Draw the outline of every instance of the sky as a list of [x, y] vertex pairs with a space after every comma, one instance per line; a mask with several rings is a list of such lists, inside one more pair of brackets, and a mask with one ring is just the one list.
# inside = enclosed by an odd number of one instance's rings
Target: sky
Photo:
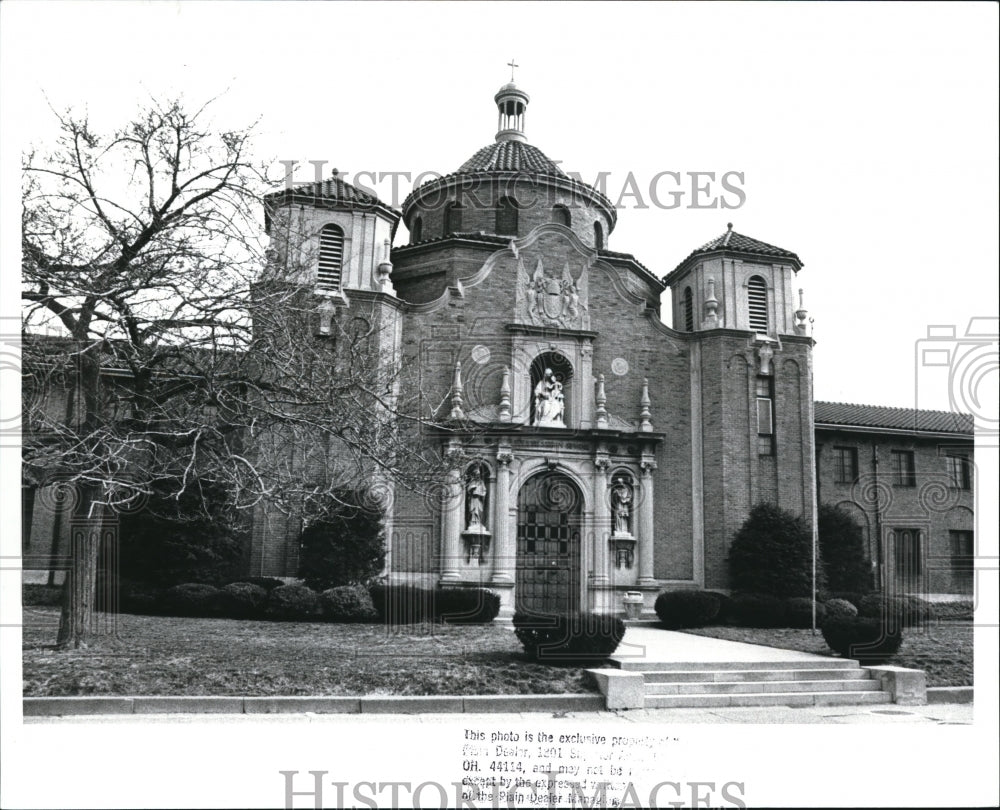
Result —
[[[516, 81], [532, 96], [526, 118], [527, 140], [585, 180], [606, 171], [608, 193], [614, 203], [631, 175], [647, 206], [626, 196], [608, 247], [633, 254], [660, 277], [732, 223], [736, 231], [796, 252], [805, 264], [798, 276], [815, 336], [815, 396], [823, 400], [970, 411], [996, 432], [998, 273], [998, 5], [987, 3], [514, 3], [36, 2], [7, 0], [0, 5], [0, 240], [0, 341], [19, 332], [17, 285], [19, 153], [31, 143], [43, 144], [55, 134], [52, 107], [86, 109], [98, 130], [120, 126], [146, 100], [181, 95], [194, 105], [217, 96], [213, 109], [220, 128], [257, 123], [259, 158], [302, 162], [321, 161], [346, 173], [451, 172], [495, 136], [494, 92], [510, 78], [509, 60], [517, 61]], [[672, 210], [655, 206], [647, 191], [654, 175], [714, 172], [713, 197], [725, 172], [740, 172], [745, 200], [738, 208], [692, 208], [690, 193]], [[119, 769], [92, 800], [95, 806], [150, 787], [135, 780], [148, 771]], [[176, 751], [211, 757], [215, 734], [192, 740], [162, 727], [156, 736]], [[871, 783], [865, 800], [876, 804], [902, 797], [898, 785]], [[59, 761], [60, 785], [91, 777], [78, 761]], [[156, 793], [166, 805], [181, 800], [166, 771]], [[211, 794], [241, 792], [190, 771]], [[16, 492], [15, 465], [4, 465], [0, 488]], [[17, 372], [4, 344], [0, 370]], [[400, 204], [410, 185], [402, 183], [394, 201]], [[375, 187], [391, 203], [392, 188]]]
[[[563, 3], [550, 5], [274, 3], [38, 3], [4, 2], [4, 128], [15, 142], [44, 143], [55, 131], [51, 107], [86, 109], [98, 128], [121, 125], [144, 99], [182, 95], [193, 104], [220, 95], [213, 107], [220, 126], [257, 122], [259, 158], [301, 161], [295, 179], [312, 179], [311, 161], [326, 161], [322, 171], [393, 173], [450, 172], [493, 138], [497, 122], [493, 96], [517, 62], [516, 81], [532, 95], [526, 118], [527, 139], [566, 169], [592, 181], [606, 171], [608, 196], [621, 207], [609, 248], [631, 254], [660, 276], [727, 227], [798, 253], [805, 265], [798, 277], [815, 336], [815, 391], [817, 399], [976, 411], [998, 386], [996, 362], [979, 358], [976, 373], [950, 393], [945, 369], [917, 365], [930, 326], [952, 327], [958, 354], [976, 349], [981, 341], [959, 345], [971, 318], [997, 316], [997, 6], [988, 4], [637, 4]], [[374, 187], [385, 200], [400, 204], [411, 184], [387, 179]], [[742, 191], [745, 201], [719, 186], [727, 172]], [[674, 188], [683, 191], [677, 208], [667, 209]], [[693, 208], [714, 201], [740, 207]]]

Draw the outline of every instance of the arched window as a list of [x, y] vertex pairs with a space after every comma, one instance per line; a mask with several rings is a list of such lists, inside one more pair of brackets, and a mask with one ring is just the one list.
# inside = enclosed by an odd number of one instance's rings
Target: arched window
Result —
[[410, 239], [411, 243], [415, 243], [421, 241], [422, 237], [422, 218], [418, 216], [413, 219], [410, 229]]
[[599, 221], [594, 221], [594, 236], [595, 248], [600, 249], [598, 250], [604, 249], [604, 236], [603, 229]]
[[516, 202], [512, 199], [508, 197], [504, 197], [499, 200], [496, 215], [496, 233], [502, 235], [517, 235], [518, 231], [518, 211]]
[[328, 224], [321, 229], [320, 236], [320, 245], [317, 275], [317, 287], [322, 290], [337, 291], [341, 290], [344, 237], [342, 229], [338, 225]]
[[530, 424], [534, 426], [551, 427], [565, 427], [571, 425], [569, 407], [573, 368], [569, 360], [563, 355], [557, 352], [546, 352], [536, 357], [531, 365], [530, 374], [531, 383]]
[[683, 304], [684, 310], [684, 320], [686, 332], [694, 332], [694, 321], [693, 296], [691, 288], [687, 287], [684, 293], [684, 300]]
[[768, 334], [768, 312], [767, 289], [766, 283], [761, 276], [752, 276], [747, 283], [747, 289], [749, 320], [749, 328], [757, 333]]
[[461, 231], [462, 227], [462, 206], [456, 202], [449, 202], [446, 207], [444, 212], [443, 229], [443, 236]]
[[569, 210], [565, 205], [557, 204], [552, 208], [551, 215], [551, 222], [569, 227], [571, 226], [571, 215]]

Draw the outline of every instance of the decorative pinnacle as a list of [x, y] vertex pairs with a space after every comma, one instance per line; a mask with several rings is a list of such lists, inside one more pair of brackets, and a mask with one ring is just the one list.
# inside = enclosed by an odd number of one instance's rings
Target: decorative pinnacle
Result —
[[461, 377], [461, 364], [459, 360], [455, 366], [451, 395], [452, 408], [450, 414], [450, 419], [464, 419], [463, 404], [463, 387]]
[[648, 432], [652, 431], [651, 414], [650, 405], [651, 405], [648, 388], [648, 379], [644, 377], [641, 401], [641, 414], [640, 431], [644, 432]]
[[498, 413], [501, 422], [507, 422], [511, 421], [511, 400], [510, 371], [509, 367], [504, 367], [500, 390], [500, 399]]
[[603, 374], [599, 374], [597, 379], [596, 404], [596, 422], [598, 428], [606, 428], [608, 424], [608, 418], [606, 407], [605, 379]]

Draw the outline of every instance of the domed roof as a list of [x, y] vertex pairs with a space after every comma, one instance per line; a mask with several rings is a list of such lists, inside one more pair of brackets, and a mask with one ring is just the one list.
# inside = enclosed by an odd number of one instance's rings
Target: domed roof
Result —
[[480, 149], [458, 169], [458, 173], [501, 172], [520, 172], [555, 176], [565, 178], [569, 177], [556, 163], [549, 158], [538, 148], [526, 142], [515, 140], [505, 140], [490, 144]]

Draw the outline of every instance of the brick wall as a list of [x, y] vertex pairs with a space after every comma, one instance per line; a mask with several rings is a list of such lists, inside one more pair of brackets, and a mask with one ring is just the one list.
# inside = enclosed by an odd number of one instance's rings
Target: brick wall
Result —
[[[948, 454], [965, 455], [972, 461], [974, 456], [972, 438], [963, 436], [933, 438], [887, 432], [882, 433], [822, 428], [816, 431], [819, 496], [822, 503], [840, 506], [853, 515], [863, 528], [870, 558], [877, 562], [881, 556], [889, 569], [894, 565], [895, 542], [890, 532], [914, 528], [920, 532], [920, 561], [918, 579], [905, 589], [918, 593], [923, 588], [929, 593], [971, 593], [972, 579], [956, 567], [953, 531], [972, 532], [974, 528], [973, 505], [975, 470], [971, 471], [969, 490], [953, 486], [947, 460]], [[913, 453], [914, 471], [913, 486], [899, 485], [893, 474], [892, 453], [895, 449]], [[853, 449], [857, 459], [857, 480], [840, 481], [837, 464], [838, 448]], [[891, 569], [887, 587], [894, 588], [904, 584], [892, 582]], [[880, 548], [878, 526], [883, 540]]]

